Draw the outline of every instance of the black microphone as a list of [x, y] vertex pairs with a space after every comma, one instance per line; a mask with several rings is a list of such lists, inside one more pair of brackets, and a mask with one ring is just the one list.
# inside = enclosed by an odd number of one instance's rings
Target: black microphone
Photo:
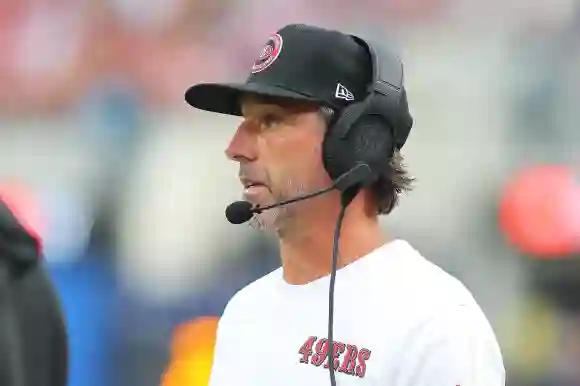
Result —
[[304, 195], [263, 207], [258, 206], [254, 207], [249, 201], [237, 201], [231, 204], [226, 208], [225, 213], [227, 220], [233, 224], [241, 224], [248, 221], [256, 214], [273, 208], [280, 207], [292, 203], [312, 198], [329, 192], [334, 189], [336, 189], [344, 193], [351, 188], [358, 185], [365, 185], [372, 181], [373, 174], [369, 166], [363, 162], [355, 166], [335, 180], [329, 187]]
[[241, 224], [246, 222], [250, 220], [255, 212], [252, 211], [253, 207], [251, 203], [247, 201], [236, 201], [226, 207], [225, 214], [228, 221], [233, 224]]

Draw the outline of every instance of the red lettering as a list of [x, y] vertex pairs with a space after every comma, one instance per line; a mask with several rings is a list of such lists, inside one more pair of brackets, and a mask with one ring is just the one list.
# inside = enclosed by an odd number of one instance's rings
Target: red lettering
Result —
[[299, 354], [303, 355], [300, 359], [300, 363], [309, 363], [309, 359], [313, 352], [312, 347], [314, 343], [318, 338], [315, 336], [310, 336], [306, 341], [301, 347], [299, 350]]
[[329, 350], [329, 344], [328, 339], [311, 336], [303, 343], [298, 352], [300, 355], [299, 363], [310, 364], [319, 367], [324, 364], [323, 368], [327, 370], [332, 362], [335, 370], [341, 373], [362, 378], [366, 377], [367, 368], [367, 364], [371, 357], [371, 350], [364, 348], [359, 350], [356, 345], [347, 344], [340, 342], [333, 342], [332, 354]]
[[358, 353], [357, 345], [347, 345], [346, 349], [346, 353], [343, 360], [342, 364], [338, 370], [338, 371], [349, 375], [353, 375], [355, 371], [356, 362]]
[[358, 356], [358, 365], [357, 365], [355, 370], [356, 376], [360, 378], [364, 378], [366, 373], [366, 361], [370, 359], [371, 353], [371, 351], [367, 349], [364, 348], [359, 351]]
[[[345, 344], [340, 342], [333, 342], [333, 355], [334, 361], [333, 359], [334, 365], [334, 366], [335, 371], [339, 366], [340, 362], [338, 358], [344, 353], [345, 349]], [[330, 358], [329, 359], [326, 363], [325, 362], [324, 368], [329, 368]]]
[[321, 338], [317, 343], [315, 347], [315, 352], [317, 353], [313, 355], [311, 360], [311, 364], [317, 366], [323, 365], [322, 364], [326, 358], [327, 353], [328, 349], [328, 340], [325, 338]]

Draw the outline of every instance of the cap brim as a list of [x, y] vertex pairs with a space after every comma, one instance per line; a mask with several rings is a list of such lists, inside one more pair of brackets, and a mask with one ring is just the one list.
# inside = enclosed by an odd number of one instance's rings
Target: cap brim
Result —
[[185, 92], [185, 99], [187, 103], [196, 108], [207, 111], [236, 116], [241, 116], [240, 99], [243, 95], [250, 94], [255, 94], [263, 96], [305, 101], [316, 102], [315, 99], [299, 93], [279, 87], [255, 83], [235, 84], [223, 84], [206, 83], [194, 85]]

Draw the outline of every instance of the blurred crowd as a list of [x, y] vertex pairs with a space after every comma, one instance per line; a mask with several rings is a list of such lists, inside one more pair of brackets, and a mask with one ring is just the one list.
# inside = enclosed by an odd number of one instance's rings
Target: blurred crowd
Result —
[[400, 2], [389, 7], [376, 0], [365, 1], [358, 15], [346, 12], [340, 1], [295, 2], [285, 5], [281, 2], [215, 0], [211, 2], [192, 0], [24, 0], [20, 1], [5, 1], [0, 7], [0, 44], [3, 53], [0, 64], [3, 88], [0, 94], [0, 103], [3, 113], [10, 114], [34, 111], [48, 113], [61, 111], [85, 99], [92, 90], [107, 82], [119, 82], [139, 95], [146, 106], [174, 106], [183, 92], [183, 84], [219, 78], [232, 73], [243, 74], [255, 54], [256, 43], [263, 39], [264, 31], [273, 31], [285, 20], [331, 20], [335, 23], [367, 18], [381, 10], [395, 20], [395, 13], [410, 19], [435, 12], [442, 0], [423, 1], [421, 8], [413, 9], [418, 1]]
[[279, 265], [275, 244], [268, 237], [227, 224], [222, 213], [226, 205], [239, 198], [235, 167], [222, 154], [237, 120], [195, 111], [184, 104], [183, 92], [196, 82], [243, 80], [268, 35], [288, 22], [311, 23], [366, 34], [400, 49], [405, 62], [410, 104], [416, 123], [404, 152], [410, 170], [418, 179], [417, 188], [384, 223], [388, 235], [405, 238], [432, 260], [464, 281], [481, 303], [498, 334], [506, 359], [509, 386], [579, 386], [580, 382], [580, 141], [578, 102], [580, 98], [580, 6], [579, 0], [498, 1], [426, 0], [296, 0], [288, 3], [280, 0], [2, 0], [0, 6], [0, 193], [20, 202], [45, 239], [46, 260], [63, 299], [71, 333], [71, 386], [131, 385], [206, 386], [215, 324], [227, 300], [242, 286]]

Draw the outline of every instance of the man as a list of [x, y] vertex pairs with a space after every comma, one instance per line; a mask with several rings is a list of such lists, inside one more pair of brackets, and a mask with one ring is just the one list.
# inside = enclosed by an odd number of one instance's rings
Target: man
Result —
[[[282, 267], [247, 286], [230, 300], [219, 323], [210, 386], [378, 385], [396, 386], [505, 386], [505, 374], [502, 357], [492, 328], [471, 294], [460, 282], [424, 258], [404, 240], [388, 240], [382, 233], [378, 216], [393, 211], [401, 192], [409, 189], [412, 180], [404, 169], [398, 148], [382, 153], [386, 161], [372, 185], [359, 189], [347, 209], [342, 223], [336, 279], [333, 338], [327, 335], [327, 306], [335, 225], [341, 209], [341, 192], [337, 191], [256, 214], [250, 223], [253, 227], [273, 232], [278, 236]], [[195, 85], [186, 92], [186, 102], [200, 109], [244, 117], [225, 152], [228, 157], [239, 164], [245, 200], [261, 208], [327, 187], [336, 179], [333, 164], [342, 160], [339, 152], [329, 156], [328, 141], [345, 115], [354, 114], [349, 108], [366, 99], [373, 76], [373, 51], [359, 39], [342, 33], [304, 25], [288, 25], [270, 38], [252, 68], [252, 73], [244, 85]], [[400, 149], [411, 127], [410, 119], [402, 119], [406, 124], [396, 123], [409, 111], [403, 88], [403, 96], [390, 109], [392, 127], [380, 120], [371, 121], [376, 127], [357, 129], [354, 154], [379, 148], [382, 140], [377, 131], [392, 133]], [[334, 357], [334, 366], [329, 366], [329, 357]], [[329, 384], [329, 371], [332, 367], [334, 371]]]
[[66, 331], [58, 300], [52, 284], [39, 261], [41, 244], [35, 233], [16, 217], [14, 213], [0, 197], [0, 386], [65, 386], [67, 379], [67, 342]]

